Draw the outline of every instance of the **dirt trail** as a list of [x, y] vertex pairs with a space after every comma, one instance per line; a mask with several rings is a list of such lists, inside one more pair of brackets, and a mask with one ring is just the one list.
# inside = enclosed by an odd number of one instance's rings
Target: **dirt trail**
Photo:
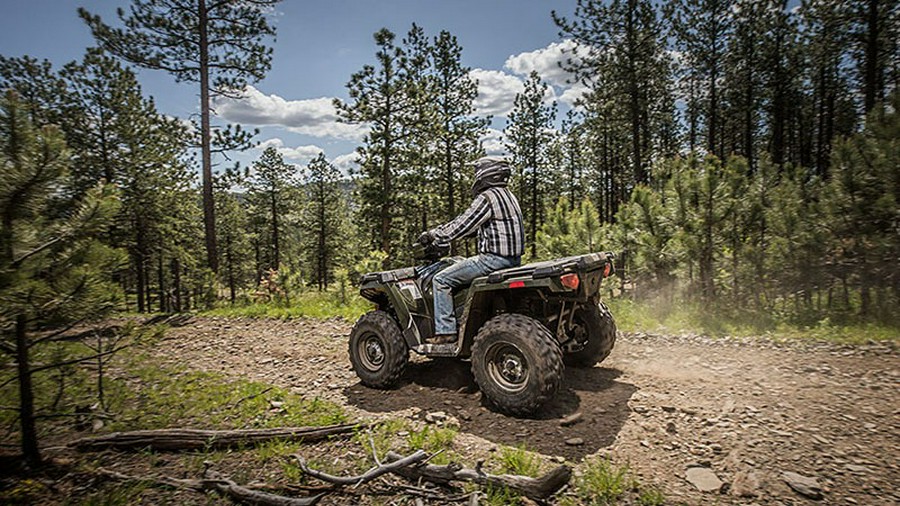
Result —
[[[673, 504], [900, 504], [900, 366], [895, 345], [875, 344], [851, 348], [826, 345], [780, 346], [764, 340], [715, 340], [694, 336], [621, 335], [612, 355], [599, 367], [567, 371], [559, 397], [534, 419], [514, 419], [495, 413], [484, 406], [466, 362], [414, 359], [400, 388], [386, 392], [362, 387], [348, 365], [346, 338], [351, 325], [340, 320], [274, 320], [194, 318], [171, 330], [155, 352], [165, 361], [288, 387], [305, 396], [326, 398], [345, 406], [351, 414], [367, 418], [405, 417], [423, 419], [426, 412], [443, 411], [458, 419], [467, 440], [488, 446], [499, 444], [520, 445], [549, 456], [563, 457], [575, 463], [592, 454], [611, 455], [615, 463], [627, 463], [643, 482], [657, 484]], [[814, 502], [789, 487], [784, 471], [815, 478], [823, 499]], [[721, 493], [699, 492], [696, 474], [712, 474], [722, 482]], [[560, 427], [559, 418], [581, 411], [581, 421], [569, 427]]]

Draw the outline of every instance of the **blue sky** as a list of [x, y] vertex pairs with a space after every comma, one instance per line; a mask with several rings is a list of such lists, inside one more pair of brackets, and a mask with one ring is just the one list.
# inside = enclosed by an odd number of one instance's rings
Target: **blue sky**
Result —
[[[257, 138], [262, 147], [273, 145], [279, 148], [290, 163], [305, 164], [320, 151], [345, 170], [352, 164], [353, 150], [359, 143], [359, 130], [335, 123], [331, 98], [346, 98], [346, 83], [353, 72], [374, 61], [375, 46], [371, 35], [384, 26], [403, 37], [414, 21], [432, 37], [445, 29], [456, 35], [463, 49], [463, 64], [471, 68], [480, 85], [479, 113], [495, 115], [494, 129], [485, 140], [489, 151], [499, 151], [498, 134], [505, 124], [505, 116], [526, 74], [535, 68], [554, 86], [555, 98], [564, 105], [578, 92], [567, 87], [564, 74], [556, 65], [560, 52], [560, 38], [550, 16], [551, 9], [568, 16], [574, 11], [575, 0], [283, 0], [273, 17], [278, 30], [271, 71], [265, 79], [249, 88], [245, 101], [218, 103], [216, 109], [221, 122], [237, 122], [262, 130]], [[80, 5], [116, 24], [115, 8], [129, 6], [128, 0], [4, 0], [3, 14], [0, 18], [0, 54], [7, 56], [29, 55], [39, 59], [48, 58], [57, 66], [78, 58], [94, 43], [89, 31], [75, 12]], [[153, 96], [161, 112], [183, 118], [197, 114], [197, 87], [189, 83], [177, 83], [164, 71], [138, 71], [144, 93]], [[231, 157], [248, 164], [258, 156], [260, 148]]]

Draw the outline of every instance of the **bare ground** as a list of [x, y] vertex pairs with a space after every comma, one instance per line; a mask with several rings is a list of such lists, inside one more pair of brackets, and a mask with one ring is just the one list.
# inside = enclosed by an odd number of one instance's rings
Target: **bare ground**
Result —
[[[406, 418], [422, 420], [428, 412], [443, 411], [460, 420], [461, 453], [505, 445], [523, 445], [536, 452], [577, 464], [587, 455], [609, 455], [614, 463], [627, 464], [642, 482], [660, 487], [672, 504], [900, 504], [900, 395], [900, 369], [895, 343], [845, 347], [823, 344], [779, 345], [767, 340], [712, 339], [694, 336], [621, 335], [609, 359], [591, 369], [567, 370], [559, 398], [533, 419], [510, 418], [493, 412], [482, 401], [466, 362], [418, 359], [411, 363], [402, 386], [390, 391], [373, 390], [360, 385], [349, 365], [346, 339], [352, 325], [340, 320], [275, 320], [194, 318], [171, 330], [154, 352], [162, 361], [284, 386], [307, 397], [320, 397], [339, 403], [359, 419]], [[789, 488], [782, 473], [791, 472], [816, 479], [823, 498], [816, 502]], [[705, 468], [723, 482], [719, 492], [700, 492], [692, 482], [695, 467]], [[560, 418], [581, 411], [581, 421], [562, 428]]]

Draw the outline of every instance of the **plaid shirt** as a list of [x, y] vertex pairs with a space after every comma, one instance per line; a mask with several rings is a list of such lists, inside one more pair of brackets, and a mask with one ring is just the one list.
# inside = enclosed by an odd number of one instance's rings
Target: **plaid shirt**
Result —
[[477, 249], [479, 253], [489, 253], [506, 257], [521, 256], [524, 252], [524, 234], [522, 213], [516, 198], [506, 187], [491, 187], [477, 195], [468, 209], [452, 221], [436, 228], [432, 232], [438, 243], [446, 244], [455, 239], [470, 236], [477, 231]]

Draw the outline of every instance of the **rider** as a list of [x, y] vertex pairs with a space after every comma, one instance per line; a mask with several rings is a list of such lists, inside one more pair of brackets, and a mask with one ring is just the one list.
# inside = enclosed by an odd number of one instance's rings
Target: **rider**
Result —
[[447, 246], [452, 240], [477, 234], [477, 255], [454, 264], [434, 276], [433, 285], [435, 335], [427, 341], [434, 343], [449, 343], [457, 341], [457, 323], [453, 308], [452, 290], [469, 283], [474, 279], [497, 270], [518, 266], [524, 251], [524, 234], [522, 213], [517, 199], [507, 187], [510, 174], [509, 161], [499, 157], [483, 157], [471, 163], [476, 171], [472, 191], [475, 199], [467, 210], [450, 222], [425, 232], [419, 237], [419, 241], [426, 246], [432, 243]]

